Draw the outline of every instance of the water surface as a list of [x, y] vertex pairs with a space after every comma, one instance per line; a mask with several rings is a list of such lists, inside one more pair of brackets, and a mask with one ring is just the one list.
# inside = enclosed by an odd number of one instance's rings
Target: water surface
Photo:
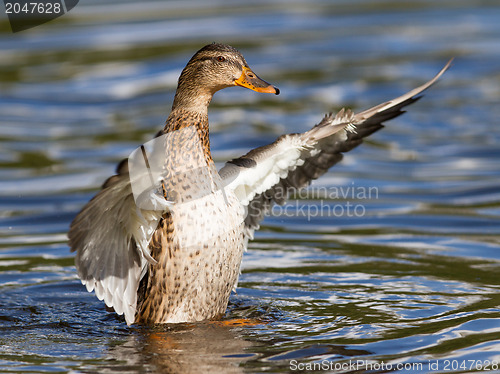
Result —
[[[370, 1], [332, 2], [316, 0], [305, 2], [262, 1], [251, 3], [240, 1], [140, 2], [86, 1], [58, 20], [23, 33], [11, 34], [5, 19], [0, 20], [0, 132], [0, 367], [7, 372], [129, 372], [286, 372], [300, 368], [346, 372], [358, 370], [409, 372], [469, 372], [481, 369], [497, 371], [500, 360], [500, 126], [500, 6], [495, 1]], [[232, 322], [191, 324], [159, 328], [127, 327], [122, 318], [106, 312], [103, 304], [85, 290], [77, 278], [66, 237], [69, 222], [114, 171], [116, 163], [156, 133], [167, 116], [180, 70], [198, 48], [215, 40], [239, 47], [257, 74], [282, 89], [280, 97], [268, 96], [237, 88], [218, 92], [210, 108], [211, 141], [214, 158], [220, 163], [273, 140], [281, 133], [304, 131], [320, 121], [324, 113], [347, 106], [358, 111], [401, 94], [430, 78], [453, 56], [454, 67], [418, 102], [355, 150], [308, 190], [266, 218], [245, 256], [238, 291], [232, 296], [225, 320]], [[238, 318], [253, 321], [238, 325]], [[357, 192], [372, 190], [368, 197]]]

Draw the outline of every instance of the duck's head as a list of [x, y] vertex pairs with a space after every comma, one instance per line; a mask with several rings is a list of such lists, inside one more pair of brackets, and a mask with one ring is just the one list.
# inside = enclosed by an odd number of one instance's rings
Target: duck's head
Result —
[[251, 70], [242, 54], [238, 50], [231, 46], [223, 44], [212, 43], [199, 50], [190, 60], [182, 72], [178, 82], [178, 86], [174, 103], [174, 108], [182, 105], [185, 109], [203, 106], [207, 107], [214, 93], [220, 90], [228, 87], [239, 86], [248, 88], [257, 92], [279, 94], [279, 89], [266, 82], [260, 78]]

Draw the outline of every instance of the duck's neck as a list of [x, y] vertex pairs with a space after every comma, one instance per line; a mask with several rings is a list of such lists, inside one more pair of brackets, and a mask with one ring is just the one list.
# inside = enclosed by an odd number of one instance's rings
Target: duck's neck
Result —
[[211, 89], [198, 83], [201, 78], [192, 75], [188, 65], [181, 74], [172, 107], [172, 111], [167, 119], [163, 132], [170, 132], [193, 126], [197, 129], [202, 148], [205, 153], [208, 162], [213, 162], [210, 151], [208, 113], [208, 107], [216, 90]]
[[189, 80], [185, 80], [180, 79], [172, 107], [172, 112], [178, 109], [195, 113], [207, 115], [208, 107], [212, 99], [214, 92], [207, 88], [202, 86], [192, 84]]
[[199, 141], [203, 152], [204, 152], [207, 163], [213, 163], [210, 149], [209, 130], [208, 116], [206, 106], [204, 112], [195, 111], [182, 107], [173, 108], [166, 122], [163, 133], [167, 133], [181, 130], [190, 127], [194, 127], [197, 131], [199, 139], [191, 139], [191, 141]]

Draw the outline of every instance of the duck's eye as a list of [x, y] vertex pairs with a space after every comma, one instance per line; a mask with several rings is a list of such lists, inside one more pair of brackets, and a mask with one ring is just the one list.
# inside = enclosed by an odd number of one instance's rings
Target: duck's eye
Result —
[[218, 62], [223, 62], [227, 59], [223, 56], [219, 56], [216, 58]]

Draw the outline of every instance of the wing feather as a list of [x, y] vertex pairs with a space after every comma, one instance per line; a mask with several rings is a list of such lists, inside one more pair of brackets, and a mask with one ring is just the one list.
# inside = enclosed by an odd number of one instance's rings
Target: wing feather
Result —
[[228, 162], [219, 172], [227, 188], [233, 190], [247, 210], [245, 223], [248, 237], [252, 238], [254, 230], [259, 228], [259, 223], [269, 211], [274, 203], [283, 204], [291, 192], [304, 187], [323, 174], [331, 167], [342, 159], [344, 153], [349, 151], [362, 143], [363, 138], [383, 128], [383, 122], [395, 118], [403, 113], [402, 108], [417, 101], [421, 93], [433, 84], [450, 67], [451, 59], [433, 79], [401, 96], [356, 114], [348, 109], [343, 109], [336, 114], [327, 114], [322, 121], [310, 130], [300, 134], [283, 135], [273, 143], [253, 150], [241, 157]]
[[94, 291], [99, 300], [104, 300], [107, 306], [114, 308], [117, 314], [124, 314], [128, 324], [134, 323], [137, 301], [137, 292], [140, 280], [148, 262], [154, 262], [150, 255], [148, 245], [152, 234], [156, 228], [161, 216], [166, 211], [148, 211], [139, 209], [135, 203], [130, 184], [130, 179], [126, 169], [122, 164], [118, 167], [120, 174], [112, 177], [106, 181], [102, 189], [82, 210], [72, 222], [68, 236], [71, 249], [77, 252], [75, 262], [79, 277], [89, 292]]

